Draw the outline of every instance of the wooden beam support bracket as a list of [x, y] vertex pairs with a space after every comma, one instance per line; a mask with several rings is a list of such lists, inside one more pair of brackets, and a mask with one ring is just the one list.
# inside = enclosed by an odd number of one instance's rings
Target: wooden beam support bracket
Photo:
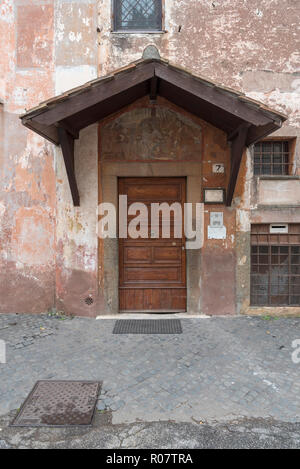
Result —
[[246, 146], [249, 146], [269, 135], [273, 132], [277, 130], [278, 130], [279, 127], [273, 123], [260, 127], [251, 127], [249, 130], [247, 137]]
[[245, 126], [245, 122], [241, 124], [236, 128], [229, 134], [227, 136], [227, 141], [230, 142], [235, 138], [241, 129]]
[[229, 206], [231, 205], [233, 197], [237, 179], [242, 158], [244, 149], [246, 145], [248, 130], [250, 126], [249, 124], [244, 124], [239, 127], [238, 131], [232, 141], [231, 148], [231, 165], [230, 176], [227, 190], [226, 201], [226, 205]]
[[158, 91], [158, 79], [155, 75], [151, 78], [150, 83], [150, 89], [149, 96], [151, 101], [155, 101], [157, 97]]
[[74, 139], [79, 139], [79, 131], [73, 128], [65, 121], [61, 121], [54, 125], [57, 127], [61, 127], [67, 131], [73, 138]]
[[75, 176], [74, 157], [74, 140], [73, 136], [68, 133], [63, 127], [58, 127], [58, 131], [59, 139], [62, 150], [64, 160], [67, 174], [70, 188], [74, 206], [80, 206], [80, 201], [79, 194], [76, 180]]

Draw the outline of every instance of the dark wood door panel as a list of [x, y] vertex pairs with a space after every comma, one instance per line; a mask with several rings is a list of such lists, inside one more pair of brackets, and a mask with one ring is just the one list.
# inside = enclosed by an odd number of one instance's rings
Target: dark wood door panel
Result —
[[132, 246], [124, 246], [124, 264], [141, 263], [147, 263], [151, 262], [152, 258], [152, 249], [151, 247], [143, 246], [138, 246], [134, 245]]
[[181, 274], [181, 266], [165, 266], [160, 265], [156, 267], [150, 264], [136, 267], [124, 267], [124, 275], [123, 284], [134, 283], [138, 284], [145, 283], [155, 283], [159, 285], [166, 283], [171, 285], [175, 283], [182, 283]]
[[128, 201], [133, 202], [147, 202], [151, 201], [155, 202], [174, 201], [181, 199], [180, 185], [167, 185], [163, 186], [155, 184], [147, 183], [142, 186], [128, 185], [127, 193]]
[[161, 263], [165, 262], [172, 263], [179, 263], [181, 266], [182, 260], [182, 247], [180, 246], [155, 246], [152, 248], [153, 254], [153, 263]]
[[182, 259], [182, 247], [170, 246], [152, 246], [124, 245], [124, 256], [123, 263], [124, 261], [124, 266], [130, 264], [137, 264], [141, 263], [146, 264], [169, 263], [181, 265]]
[[167, 311], [186, 311], [186, 288], [168, 288], [170, 289], [162, 288], [120, 288], [119, 295], [120, 307], [120, 311], [152, 312]]
[[[148, 208], [148, 217], [142, 221], [148, 228], [148, 238], [127, 238], [119, 239], [119, 287], [120, 311], [185, 311], [186, 305], [185, 239], [183, 230], [184, 222], [179, 238], [174, 238], [174, 216], [171, 210], [170, 215], [171, 228], [169, 238], [164, 238], [161, 233], [164, 224], [161, 215], [157, 227], [150, 226], [151, 216], [150, 205], [154, 202], [160, 203], [164, 202], [171, 203], [178, 202], [183, 205], [185, 201], [185, 178], [120, 178], [119, 183], [119, 194], [128, 195], [128, 206], [134, 202], [141, 202], [146, 204]], [[128, 225], [135, 216], [127, 216]], [[154, 231], [159, 226], [159, 233], [154, 237]]]
[[[160, 203], [165, 201], [170, 202], [177, 201], [181, 202], [182, 198], [182, 192], [183, 188], [182, 183], [183, 178], [165, 178], [150, 178], [121, 178], [119, 187], [121, 191], [125, 188], [125, 192], [119, 192], [122, 194], [126, 194], [130, 203], [135, 202], [141, 202], [145, 203], [158, 202]], [[137, 181], [138, 179], [143, 180], [142, 184]]]

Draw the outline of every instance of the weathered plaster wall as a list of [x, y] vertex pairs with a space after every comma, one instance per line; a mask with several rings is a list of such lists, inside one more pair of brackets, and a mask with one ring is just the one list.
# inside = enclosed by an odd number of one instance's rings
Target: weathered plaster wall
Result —
[[298, 22], [300, 7], [298, 0], [256, 0], [252, 1], [238, 0], [224, 0], [220, 1], [204, 0], [200, 1], [182, 0], [164, 0], [164, 25], [165, 33], [145, 34], [112, 33], [111, 4], [108, 0], [98, 0], [99, 71], [101, 75], [141, 57], [143, 49], [149, 44], [155, 44], [163, 57], [177, 64], [199, 73], [225, 85], [234, 87], [242, 90], [254, 98], [258, 98], [290, 115], [289, 125], [294, 127], [299, 126], [299, 46], [299, 37]]
[[260, 178], [258, 185], [258, 204], [261, 205], [300, 205], [300, 188], [299, 179], [281, 179], [283, 178], [274, 179]]
[[[98, 289], [98, 270], [96, 225], [97, 221], [96, 217], [98, 200], [98, 145], [97, 124], [83, 130], [80, 134], [80, 138], [75, 143], [75, 161], [76, 175], [80, 197], [80, 207], [74, 207], [72, 201], [60, 148], [56, 150], [56, 184], [57, 202], [56, 233], [57, 252], [56, 263], [56, 308], [70, 314], [86, 315], [95, 316], [99, 310]], [[55, 28], [55, 95], [97, 77], [97, 33], [96, 29], [97, 15], [97, 0], [56, 0]], [[90, 305], [84, 301], [89, 297], [93, 301]]]
[[[70, 196], [59, 149], [54, 151], [53, 146], [20, 125], [18, 114], [55, 94], [115, 69], [141, 57], [143, 49], [149, 44], [155, 44], [163, 57], [223, 84], [242, 90], [248, 95], [288, 114], [290, 118], [276, 134], [280, 136], [299, 137], [299, 111], [300, 95], [298, 22], [300, 5], [298, 0], [200, 0], [164, 0], [165, 33], [151, 34], [118, 34], [111, 32], [111, 0], [2, 0], [0, 6], [0, 39], [3, 46], [0, 61], [0, 115], [3, 139], [0, 143], [0, 249], [0, 311], [40, 312], [55, 304], [55, 282], [57, 286], [58, 307], [79, 314], [97, 314], [100, 302], [96, 299], [97, 267], [97, 248], [92, 230], [95, 222], [95, 195], [98, 189], [95, 161], [97, 138], [95, 127], [87, 128], [76, 145], [76, 161], [80, 194], [83, 206], [75, 210], [70, 207]], [[251, 150], [245, 155], [234, 200], [235, 211], [224, 209], [225, 220], [238, 230], [235, 234], [230, 231], [226, 246], [227, 264], [232, 266], [228, 275], [236, 275], [237, 311], [246, 311], [249, 301], [247, 282], [249, 271], [249, 235], [250, 223], [264, 220], [287, 222], [299, 218], [299, 207], [281, 210], [274, 206], [264, 210], [257, 205], [256, 189], [251, 182], [253, 175]], [[223, 143], [211, 141], [211, 147], [205, 150], [202, 168], [203, 184], [221, 186], [227, 183], [228, 174], [211, 177], [211, 163], [220, 159]], [[212, 271], [201, 279], [203, 298], [203, 311], [229, 312], [234, 290], [227, 294], [228, 301], [223, 309], [211, 304], [210, 298], [215, 294], [210, 278]], [[215, 265], [223, 267], [218, 256], [224, 247], [221, 242], [214, 249], [208, 242], [203, 250], [203, 266], [215, 252]], [[299, 142], [295, 150], [294, 175], [300, 175]], [[88, 306], [81, 300], [90, 294], [95, 297], [93, 305]], [[56, 235], [55, 217], [59, 215]], [[58, 247], [57, 260], [55, 254], [56, 242]], [[87, 154], [87, 167], [83, 163]], [[218, 269], [213, 276], [220, 276]]]
[[19, 121], [18, 114], [33, 106], [39, 101], [44, 100], [54, 92], [53, 71], [54, 33], [53, 29], [54, 11], [53, 2], [2, 0], [0, 7], [0, 39], [2, 46], [0, 61], [0, 99], [3, 103], [2, 110], [2, 122], [3, 136], [0, 169], [1, 173], [0, 196], [0, 312], [41, 312], [53, 306], [54, 298], [55, 270], [54, 234], [55, 220], [55, 178], [52, 146], [43, 139], [25, 129]]
[[[98, 196], [98, 172], [97, 123], [83, 130], [79, 139], [75, 145], [75, 168], [78, 187], [80, 195], [80, 207], [74, 207], [71, 196], [64, 163], [60, 149], [56, 150], [57, 158], [56, 174], [57, 178], [57, 208], [56, 231], [57, 253], [56, 279], [57, 297], [57, 308], [73, 314], [86, 315], [95, 315], [99, 306], [97, 300], [97, 239], [96, 232]], [[94, 302], [90, 305], [84, 302], [89, 296]]]
[[[68, 210], [69, 194], [67, 190], [56, 198], [56, 183], [59, 187], [60, 171], [63, 172], [60, 152], [43, 139], [21, 126], [19, 114], [58, 93], [96, 77], [97, 73], [97, 34], [96, 30], [97, 12], [96, 0], [3, 0], [0, 5], [0, 38], [2, 46], [0, 61], [0, 87], [1, 115], [3, 140], [1, 142], [0, 227], [0, 312], [42, 312], [55, 305], [55, 285], [57, 280], [60, 303], [69, 305], [66, 291], [75, 291], [74, 283], [78, 282], [76, 271], [84, 271], [79, 282], [84, 291], [95, 291], [96, 254], [91, 254], [93, 241], [89, 239], [88, 231], [93, 222], [94, 208], [77, 214], [73, 221], [74, 230], [70, 229], [70, 218]], [[88, 139], [94, 139], [93, 157], [97, 159], [97, 132], [89, 129]], [[65, 238], [70, 239], [62, 255], [61, 240]], [[82, 187], [80, 175], [86, 171], [79, 160], [79, 180]], [[56, 236], [56, 211], [61, 215]], [[81, 225], [84, 235], [72, 235]], [[56, 237], [58, 242], [58, 257], [56, 260]], [[83, 281], [85, 271], [91, 279]], [[55, 155], [57, 159], [57, 177], [55, 173]], [[97, 177], [93, 187], [97, 190]], [[86, 142], [84, 132], [81, 141]], [[89, 162], [88, 167], [94, 171]]]

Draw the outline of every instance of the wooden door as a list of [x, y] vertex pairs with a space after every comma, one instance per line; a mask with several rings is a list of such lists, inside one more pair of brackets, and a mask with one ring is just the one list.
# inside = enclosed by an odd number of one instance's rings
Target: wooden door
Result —
[[[119, 194], [127, 195], [127, 206], [135, 202], [142, 202], [148, 207], [148, 220], [144, 220], [148, 226], [148, 238], [119, 238], [119, 301], [120, 311], [153, 312], [186, 311], [186, 265], [183, 211], [183, 205], [185, 201], [186, 185], [186, 178], [119, 178]], [[170, 238], [162, 238], [162, 218], [159, 219], [159, 233], [158, 237], [153, 237], [153, 224], [151, 228], [151, 203], [161, 203], [163, 202], [171, 203], [178, 202], [182, 205], [182, 222], [181, 237], [174, 238], [174, 213], [170, 211], [171, 217]], [[128, 216], [128, 225], [135, 216]]]

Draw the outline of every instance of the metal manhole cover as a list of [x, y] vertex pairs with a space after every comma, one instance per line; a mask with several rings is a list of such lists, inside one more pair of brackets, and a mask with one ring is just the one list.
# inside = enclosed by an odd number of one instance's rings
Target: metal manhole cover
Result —
[[137, 320], [117, 320], [114, 327], [113, 334], [178, 334], [182, 333], [181, 321], [177, 319], [163, 320], [159, 319], [155, 320], [150, 319], [146, 320], [135, 319]]
[[49, 381], [45, 380], [37, 382], [23, 404], [19, 412], [11, 424], [12, 426], [25, 427], [60, 426], [72, 426], [91, 425], [100, 388], [100, 383], [93, 381]]

